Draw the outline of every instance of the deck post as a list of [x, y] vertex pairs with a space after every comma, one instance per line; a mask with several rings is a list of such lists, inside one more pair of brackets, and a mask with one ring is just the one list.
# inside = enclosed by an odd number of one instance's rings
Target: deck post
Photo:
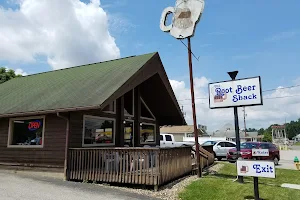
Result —
[[116, 134], [115, 136], [116, 146], [123, 147], [124, 145], [124, 111], [124, 95], [122, 96], [116, 100], [116, 115], [117, 113], [116, 120]]
[[139, 87], [136, 87], [134, 91], [134, 113], [135, 118], [134, 123], [134, 147], [136, 147], [140, 146], [140, 134], [141, 112], [141, 106], [140, 91]]

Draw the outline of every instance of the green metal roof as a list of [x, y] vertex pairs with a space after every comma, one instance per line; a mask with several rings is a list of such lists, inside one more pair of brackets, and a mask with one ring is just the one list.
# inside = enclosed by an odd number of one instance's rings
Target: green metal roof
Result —
[[88, 107], [99, 106], [107, 99], [141, 68], [142, 68], [145, 63], [155, 55], [155, 53], [143, 55], [86, 65], [59, 70], [42, 73], [13, 79], [2, 84], [0, 84], [0, 116], [22, 113], [29, 113], [43, 111], [52, 111], [62, 109], [66, 109]]

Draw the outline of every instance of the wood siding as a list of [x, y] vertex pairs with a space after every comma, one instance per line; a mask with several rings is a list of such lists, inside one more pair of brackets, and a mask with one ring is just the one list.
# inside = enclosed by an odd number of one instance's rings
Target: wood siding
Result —
[[9, 118], [0, 118], [0, 163], [17, 164], [22, 164], [42, 166], [50, 166], [63, 167], [64, 163], [65, 140], [66, 126], [66, 120], [60, 118], [53, 114], [50, 114], [45, 117], [44, 148], [21, 148], [7, 147], [9, 127]]

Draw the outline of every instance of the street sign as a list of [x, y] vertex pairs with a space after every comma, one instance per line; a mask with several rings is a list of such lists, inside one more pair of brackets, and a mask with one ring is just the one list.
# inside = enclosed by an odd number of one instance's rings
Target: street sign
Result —
[[269, 156], [269, 149], [252, 149], [252, 156]]
[[243, 176], [258, 177], [275, 178], [275, 167], [274, 162], [270, 161], [251, 160], [237, 160], [237, 171], [238, 175]]
[[233, 107], [246, 106], [261, 105], [263, 104], [262, 100], [262, 96], [261, 83], [260, 77], [255, 77], [253, 78], [249, 78], [230, 81], [219, 82], [215, 83], [209, 83], [209, 105], [211, 109], [216, 108], [224, 108]]

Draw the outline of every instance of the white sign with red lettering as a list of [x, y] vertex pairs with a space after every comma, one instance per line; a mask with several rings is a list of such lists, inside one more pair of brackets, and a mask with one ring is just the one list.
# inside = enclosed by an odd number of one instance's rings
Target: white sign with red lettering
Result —
[[252, 156], [269, 156], [269, 149], [252, 149]]

